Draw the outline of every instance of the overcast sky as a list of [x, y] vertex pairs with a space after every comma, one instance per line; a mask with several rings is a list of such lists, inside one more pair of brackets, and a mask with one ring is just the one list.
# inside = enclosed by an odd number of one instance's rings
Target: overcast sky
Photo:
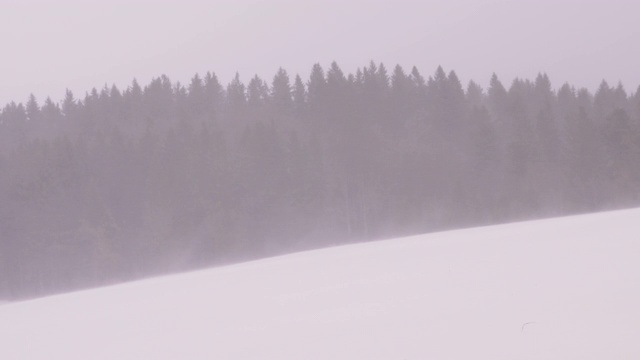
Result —
[[65, 88], [69, 88], [79, 97], [92, 88], [114, 84], [125, 89], [134, 77], [144, 85], [153, 77], [166, 74], [173, 80], [187, 82], [197, 72], [214, 71], [225, 85], [237, 70], [244, 81], [257, 74], [270, 81], [279, 66], [306, 78], [313, 63], [320, 62], [325, 68], [334, 60], [348, 73], [371, 61], [384, 62], [389, 68], [398, 63], [408, 70], [415, 64], [425, 75], [431, 75], [438, 65], [457, 72], [464, 83], [472, 78], [485, 87], [493, 71], [508, 86], [514, 77], [533, 78], [539, 72], [547, 72], [556, 88], [565, 82], [594, 90], [603, 78], [613, 85], [621, 80], [628, 92], [635, 92], [640, 82], [640, 2], [633, 0], [590, 1], [586, 0], [474, 0], [366, 1], [352, 0], [332, 1], [308, 0], [286, 1], [264, 0], [203, 1], [117, 0], [100, 1], [80, 0], [0, 0], [0, 105], [12, 100], [23, 101], [33, 92], [41, 102], [49, 95], [56, 102], [63, 97]]

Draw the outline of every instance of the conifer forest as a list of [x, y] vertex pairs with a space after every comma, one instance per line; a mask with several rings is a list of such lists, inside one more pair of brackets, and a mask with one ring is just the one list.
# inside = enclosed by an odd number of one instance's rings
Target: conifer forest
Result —
[[221, 84], [215, 74], [196, 75], [185, 85], [161, 75], [145, 85], [134, 80], [126, 89], [109, 86], [80, 95], [68, 91], [59, 102], [32, 96], [25, 102], [4, 104], [0, 113], [0, 299], [23, 299], [316, 248], [452, 229], [640, 206], [640, 90], [628, 93], [621, 84], [603, 84], [594, 92], [567, 84], [555, 89], [546, 74], [505, 84], [494, 74], [486, 89], [472, 81], [463, 85], [454, 71], [448, 72], [439, 67], [429, 76], [416, 69], [391, 68], [373, 62], [348, 75], [334, 62], [328, 66], [314, 65], [307, 80], [281, 69], [267, 80], [256, 76], [243, 82], [238, 74], [229, 84]]

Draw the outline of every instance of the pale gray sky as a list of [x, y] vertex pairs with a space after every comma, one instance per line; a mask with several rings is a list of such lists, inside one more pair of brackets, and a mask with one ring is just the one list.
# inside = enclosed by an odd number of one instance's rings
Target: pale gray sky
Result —
[[629, 92], [635, 92], [640, 82], [640, 20], [640, 1], [516, 0], [329, 1], [311, 0], [286, 1], [264, 0], [204, 1], [98, 0], [0, 0], [0, 105], [12, 100], [24, 101], [32, 91], [41, 102], [49, 95], [56, 101], [63, 97], [65, 88], [69, 88], [79, 97], [92, 88], [114, 84], [125, 89], [135, 76], [144, 85], [153, 77], [166, 74], [173, 80], [186, 82], [197, 72], [215, 71], [225, 85], [237, 70], [245, 81], [255, 74], [270, 80], [280, 66], [306, 78], [313, 63], [318, 62], [326, 67], [335, 59], [346, 73], [373, 60], [384, 63], [390, 68], [397, 63], [408, 69], [415, 64], [426, 75], [431, 75], [438, 65], [455, 70], [464, 82], [473, 79], [485, 86], [494, 71], [507, 86], [515, 77], [532, 78], [539, 72], [547, 72], [556, 87], [567, 81], [576, 86], [595, 89], [603, 78], [613, 85], [621, 80]]

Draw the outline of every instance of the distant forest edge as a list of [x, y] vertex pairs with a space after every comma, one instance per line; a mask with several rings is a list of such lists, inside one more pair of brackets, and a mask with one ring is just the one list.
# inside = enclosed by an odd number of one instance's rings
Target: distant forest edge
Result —
[[622, 86], [611, 87], [604, 81], [595, 94], [566, 84], [556, 91], [543, 73], [533, 81], [516, 79], [507, 90], [494, 74], [486, 91], [472, 81], [464, 89], [455, 73], [439, 69], [426, 80], [415, 67], [408, 74], [398, 65], [390, 73], [383, 64], [372, 64], [346, 76], [335, 62], [326, 71], [316, 63], [307, 82], [280, 69], [269, 83], [256, 76], [245, 85], [237, 76], [224, 88], [213, 73], [194, 77], [186, 87], [161, 75], [142, 88], [136, 81], [123, 91], [115, 87], [93, 90], [80, 100], [69, 91], [60, 105], [48, 99], [41, 105], [33, 96], [24, 104], [9, 103], [0, 112], [0, 300], [27, 298], [318, 247], [439, 230], [629, 207], [640, 205], [640, 90], [629, 96]]

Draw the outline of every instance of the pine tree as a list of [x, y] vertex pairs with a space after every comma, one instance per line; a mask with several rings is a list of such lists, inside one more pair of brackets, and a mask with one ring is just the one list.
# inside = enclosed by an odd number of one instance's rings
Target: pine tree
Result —
[[485, 101], [485, 97], [484, 90], [478, 84], [471, 80], [468, 84], [466, 94], [466, 99], [473, 109], [475, 107], [480, 107], [484, 105]]
[[297, 115], [301, 115], [306, 108], [307, 94], [305, 86], [300, 76], [296, 75], [293, 88], [293, 101]]
[[327, 87], [324, 71], [320, 64], [314, 64], [312, 68], [309, 80], [307, 84], [307, 96], [309, 107], [316, 112], [326, 99], [326, 85]]
[[235, 77], [227, 87], [226, 95], [226, 99], [227, 109], [231, 117], [236, 117], [242, 114], [245, 108], [247, 100], [245, 90], [245, 86], [240, 80], [239, 74], [237, 72]]
[[257, 115], [263, 111], [260, 110], [264, 110], [269, 101], [269, 89], [267, 84], [256, 74], [250, 81], [247, 87], [247, 102], [248, 106], [253, 110], [251, 111], [256, 111], [255, 115]]
[[274, 105], [276, 109], [281, 112], [286, 111], [290, 109], [292, 105], [292, 93], [289, 77], [287, 73], [284, 69], [281, 68], [280, 67], [273, 80], [271, 90], [271, 97]]
[[507, 92], [495, 73], [491, 76], [488, 92], [489, 102], [494, 112], [499, 113], [506, 111]]
[[66, 89], [65, 93], [65, 97], [62, 103], [62, 112], [66, 117], [70, 117], [73, 116], [77, 108], [77, 104], [72, 92], [68, 89]]
[[45, 121], [48, 122], [54, 122], [54, 123], [58, 121], [62, 114], [62, 113], [58, 105], [53, 102], [50, 97], [47, 97], [42, 107], [41, 112]]
[[190, 115], [191, 119], [201, 122], [205, 119], [207, 113], [208, 107], [208, 101], [204, 82], [197, 73], [192, 79], [188, 87], [188, 103], [189, 108], [188, 112]]
[[26, 108], [25, 109], [27, 117], [27, 119], [31, 122], [38, 122], [41, 118], [41, 114], [39, 105], [34, 95], [32, 94], [31, 93], [26, 104]]

